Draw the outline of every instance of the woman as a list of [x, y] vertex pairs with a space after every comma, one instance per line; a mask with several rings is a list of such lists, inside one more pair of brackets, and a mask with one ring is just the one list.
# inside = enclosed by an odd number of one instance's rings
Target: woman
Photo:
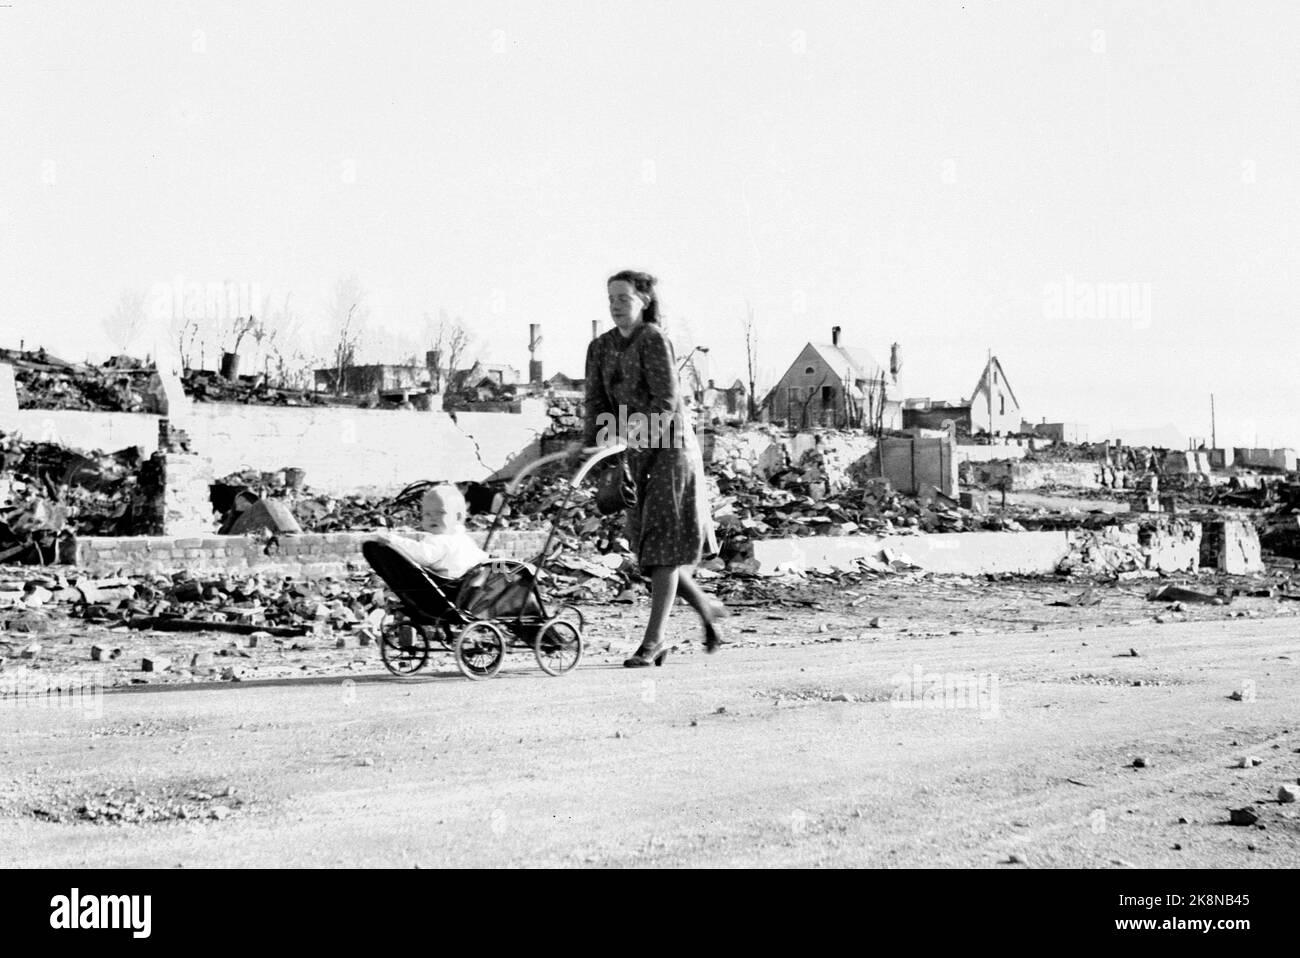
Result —
[[627, 538], [651, 584], [651, 609], [645, 637], [635, 654], [623, 663], [627, 668], [662, 664], [667, 652], [666, 625], [675, 598], [679, 593], [699, 614], [704, 626], [706, 652], [713, 652], [724, 641], [715, 620], [726, 614], [725, 606], [703, 593], [691, 574], [702, 553], [717, 551], [699, 447], [683, 404], [672, 346], [660, 327], [654, 276], [644, 272], [623, 271], [607, 280], [609, 309], [616, 327], [590, 342], [586, 359], [585, 444], [590, 447], [601, 441], [624, 441], [636, 497], [627, 515]]

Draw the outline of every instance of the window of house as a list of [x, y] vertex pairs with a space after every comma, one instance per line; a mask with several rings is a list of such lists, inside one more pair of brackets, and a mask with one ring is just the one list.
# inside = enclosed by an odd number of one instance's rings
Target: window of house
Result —
[[806, 367], [804, 371], [806, 375], [813, 375], [815, 371], [812, 365]]
[[821, 391], [821, 401], [823, 406], [826, 407], [832, 405], [834, 398], [834, 390], [832, 386], [822, 386]]

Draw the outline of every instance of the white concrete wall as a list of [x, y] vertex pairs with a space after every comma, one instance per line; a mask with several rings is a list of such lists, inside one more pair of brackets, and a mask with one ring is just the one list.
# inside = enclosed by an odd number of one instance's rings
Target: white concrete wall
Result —
[[157, 448], [159, 416], [139, 413], [70, 411], [60, 410], [23, 409], [9, 412], [0, 412], [0, 430], [18, 433], [30, 441], [56, 443], [85, 451], [114, 451], [131, 446], [142, 446], [148, 455]]
[[[455, 422], [447, 413], [326, 407], [284, 407], [202, 402], [172, 413], [172, 422], [189, 433], [193, 451], [212, 460], [215, 477], [246, 469], [272, 471], [289, 466], [303, 468], [310, 488], [335, 495], [365, 491], [390, 492], [419, 479], [482, 480], [507, 467], [515, 468], [537, 456], [538, 438], [549, 422], [543, 403], [525, 400], [522, 413], [459, 413]], [[42, 410], [0, 413], [0, 429], [18, 432], [32, 440], [57, 442], [77, 449], [111, 451], [137, 444], [149, 454], [157, 448], [158, 415]]]
[[858, 557], [875, 557], [885, 550], [930, 572], [964, 574], [999, 573], [1035, 574], [1053, 572], [1058, 562], [1070, 552], [1069, 533], [1059, 531], [1008, 533], [990, 532], [921, 534], [908, 536], [817, 536], [793, 539], [754, 540], [754, 557], [763, 572], [771, 572], [784, 563], [793, 563], [800, 568], [831, 567], [850, 563]]
[[1023, 459], [1029, 451], [1029, 446], [1017, 444], [990, 444], [988, 445], [957, 445], [956, 457], [959, 464], [963, 462], [985, 462], [1015, 459]]

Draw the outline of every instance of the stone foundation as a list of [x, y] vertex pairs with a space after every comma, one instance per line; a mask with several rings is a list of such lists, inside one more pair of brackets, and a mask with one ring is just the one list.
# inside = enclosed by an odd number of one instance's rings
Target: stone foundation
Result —
[[[360, 545], [372, 532], [283, 535], [272, 541], [256, 536], [181, 536], [85, 537], [68, 540], [60, 550], [60, 561], [96, 575], [158, 573], [170, 573], [182, 570], [200, 572], [263, 572], [304, 577], [338, 575], [366, 567]], [[523, 560], [533, 560], [545, 542], [546, 530], [499, 531], [492, 542], [492, 555]], [[487, 533], [475, 532], [470, 535], [481, 545]], [[411, 536], [418, 539], [424, 534], [416, 533]]]

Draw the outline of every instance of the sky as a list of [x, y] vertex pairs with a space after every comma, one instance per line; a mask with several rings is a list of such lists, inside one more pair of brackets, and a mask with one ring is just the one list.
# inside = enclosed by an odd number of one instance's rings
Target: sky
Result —
[[1027, 419], [1086, 423], [1093, 438], [1160, 426], [1209, 440], [1211, 393], [1220, 445], [1300, 446], [1295, 368], [1300, 222], [1300, 7], [1288, 2], [640, 2], [148, 2], [61, 3], [15, 0], [0, 8], [0, 346], [39, 345], [72, 360], [170, 349], [192, 285], [229, 294], [189, 302], [206, 366], [233, 343], [232, 314], [249, 302], [278, 330], [277, 347], [300, 358], [328, 355], [337, 337], [341, 291], [352, 291], [362, 359], [393, 362], [425, 350], [438, 317], [460, 320], [473, 336], [472, 354], [527, 370], [528, 324], [541, 324], [543, 368], [579, 376], [593, 319], [608, 329], [604, 278], [625, 267], [654, 272], [677, 354], [706, 345], [702, 374], [727, 383], [746, 376], [742, 320], [753, 309], [760, 391], [780, 377], [807, 340], [829, 341], [831, 327], [884, 362], [896, 341], [904, 361], [898, 396], [969, 397], [990, 349], [1000, 359]]

